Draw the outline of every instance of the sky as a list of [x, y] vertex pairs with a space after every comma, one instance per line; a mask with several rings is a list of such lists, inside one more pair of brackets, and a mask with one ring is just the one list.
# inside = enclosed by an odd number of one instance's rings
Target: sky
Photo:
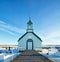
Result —
[[27, 26], [27, 22], [29, 21], [29, 17], [31, 17], [31, 21], [33, 22], [33, 28], [35, 33], [43, 40], [42, 45], [60, 45], [60, 0], [0, 0], [0, 45], [18, 45], [18, 44], [17, 40], [26, 32]]

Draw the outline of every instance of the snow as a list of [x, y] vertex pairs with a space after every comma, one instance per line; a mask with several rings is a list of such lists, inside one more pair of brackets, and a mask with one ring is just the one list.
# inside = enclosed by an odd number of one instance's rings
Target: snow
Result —
[[51, 54], [57, 57], [60, 57], [60, 52], [55, 52], [57, 53]]
[[[14, 50], [8, 51], [8, 53], [7, 54], [5, 49], [0, 49], [0, 51], [1, 53], [0, 53], [0, 62], [9, 62], [14, 59], [13, 58], [15, 58], [18, 55], [18, 50], [17, 49], [13, 49]], [[10, 53], [11, 52], [11, 53]]]
[[4, 59], [4, 58], [3, 54], [0, 54], [0, 60]]
[[8, 58], [13, 56], [15, 54], [11, 54], [11, 55], [4, 56], [4, 60]]
[[[19, 55], [18, 50], [16, 49], [11, 50], [12, 53], [6, 53], [4, 48], [2, 51], [0, 50], [2, 52], [4, 53], [0, 53], [0, 61], [1, 62], [1, 60], [4, 60], [4, 62], [9, 62], [18, 55]], [[49, 54], [50, 55], [45, 54], [48, 52], [48, 50], [43, 49], [42, 55], [43, 55], [57, 62], [60, 62], [60, 52], [59, 52], [55, 49], [51, 48], [53, 49], [49, 49]]]
[[56, 62], [60, 62], [60, 52], [57, 52], [49, 55], [43, 54], [45, 56], [55, 61]]

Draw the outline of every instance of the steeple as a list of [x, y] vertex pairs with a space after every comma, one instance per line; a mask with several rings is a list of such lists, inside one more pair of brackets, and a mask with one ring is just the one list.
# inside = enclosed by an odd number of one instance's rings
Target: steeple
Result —
[[31, 20], [31, 18], [29, 18], [29, 21], [27, 23], [27, 32], [32, 32], [33, 30], [33, 24]]

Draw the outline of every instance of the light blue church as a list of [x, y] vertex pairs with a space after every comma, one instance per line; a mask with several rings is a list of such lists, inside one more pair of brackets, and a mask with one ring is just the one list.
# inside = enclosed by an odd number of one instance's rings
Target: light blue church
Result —
[[25, 34], [21, 36], [18, 40], [18, 50], [21, 50], [19, 51], [24, 50], [36, 50], [41, 48], [41, 45], [42, 41], [40, 37], [36, 35], [33, 31], [33, 24], [29, 18], [29, 21], [27, 23], [27, 29]]

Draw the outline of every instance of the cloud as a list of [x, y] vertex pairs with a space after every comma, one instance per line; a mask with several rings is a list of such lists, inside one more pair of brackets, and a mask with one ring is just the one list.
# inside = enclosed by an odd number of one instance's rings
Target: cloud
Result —
[[4, 31], [10, 34], [15, 34], [15, 32], [18, 33], [22, 33], [26, 31], [23, 29], [21, 29], [17, 27], [10, 25], [2, 21], [0, 21], [0, 30]]
[[59, 45], [60, 43], [60, 32], [59, 31], [56, 31], [48, 33], [45, 37], [43, 36], [41, 36], [42, 40], [43, 40], [42, 44], [45, 45]]
[[55, 38], [60, 37], [60, 32], [58, 31], [54, 32], [51, 32], [51, 33], [47, 35], [46, 39], [51, 39]]
[[14, 35], [14, 33], [5, 29], [0, 27], [0, 30], [8, 33], [12, 35]]

